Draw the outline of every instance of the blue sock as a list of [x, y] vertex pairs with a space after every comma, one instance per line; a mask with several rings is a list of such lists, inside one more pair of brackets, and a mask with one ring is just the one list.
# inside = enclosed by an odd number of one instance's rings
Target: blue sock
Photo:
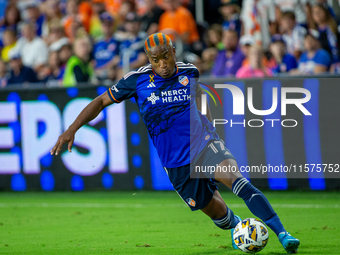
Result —
[[227, 208], [227, 212], [223, 217], [216, 219], [212, 219], [216, 226], [217, 226], [220, 228], [225, 230], [234, 228], [237, 224], [239, 221], [240, 220], [236, 217], [235, 217], [233, 212], [231, 209]]
[[239, 178], [232, 184], [232, 189], [233, 193], [242, 198], [250, 210], [255, 216], [259, 218], [277, 234], [277, 235], [282, 232], [286, 232], [279, 218], [272, 207], [267, 199], [261, 191], [256, 188], [245, 178]]

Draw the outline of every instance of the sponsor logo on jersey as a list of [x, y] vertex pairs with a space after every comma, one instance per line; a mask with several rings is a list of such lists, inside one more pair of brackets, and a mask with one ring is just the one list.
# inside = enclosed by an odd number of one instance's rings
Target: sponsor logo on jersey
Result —
[[117, 93], [119, 92], [119, 91], [116, 86], [117, 85], [114, 85], [110, 88], [113, 90]]
[[146, 87], [149, 88], [156, 87], [154, 83], [154, 75], [150, 74], [149, 76], [150, 78], [149, 82], [150, 82], [148, 86]]
[[184, 89], [171, 90], [165, 91], [161, 91], [162, 102], [165, 103], [169, 103], [179, 101], [183, 101], [190, 100], [192, 96], [187, 94], [190, 93], [189, 89], [186, 89], [182, 88]]
[[156, 96], [155, 93], [151, 93], [151, 94], [147, 99], [149, 102], [150, 100], [152, 104], [156, 104], [156, 101], [159, 100], [159, 96]]
[[189, 80], [187, 76], [179, 76], [178, 78], [180, 85], [181, 83], [184, 87], [185, 86], [189, 84]]
[[185, 200], [187, 201], [187, 202], [190, 206], [195, 207], [196, 204], [195, 200], [191, 199], [193, 198], [189, 198]]

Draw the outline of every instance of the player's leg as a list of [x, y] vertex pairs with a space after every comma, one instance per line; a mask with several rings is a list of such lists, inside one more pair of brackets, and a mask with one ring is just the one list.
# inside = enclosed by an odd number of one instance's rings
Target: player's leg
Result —
[[201, 210], [211, 218], [216, 225], [222, 229], [229, 229], [234, 228], [239, 221], [239, 219], [226, 205], [220, 194], [217, 189], [216, 183], [209, 178], [190, 178], [190, 165], [174, 168], [165, 168], [169, 178], [176, 191], [185, 203], [189, 206], [192, 211]]
[[224, 230], [226, 230], [230, 229], [231, 233], [232, 245], [234, 249], [237, 249], [237, 247], [233, 240], [233, 230], [238, 223], [240, 222], [241, 218], [233, 213], [233, 212], [225, 203], [218, 190], [215, 190], [212, 198], [208, 205], [202, 209], [200, 210], [203, 212], [212, 219], [215, 224], [215, 225]]
[[215, 173], [215, 179], [225, 185], [232, 190], [234, 194], [235, 194], [244, 200], [249, 209], [255, 216], [259, 218], [264, 222], [275, 232], [286, 251], [290, 253], [296, 251], [300, 243], [298, 239], [292, 237], [287, 233], [280, 220], [278, 216], [263, 193], [255, 187], [245, 178], [243, 178], [234, 159], [226, 159], [220, 163], [221, 169], [227, 169], [230, 171], [220, 171]]
[[200, 210], [203, 212], [212, 219], [216, 226], [220, 228], [225, 230], [234, 228], [237, 224], [240, 221], [238, 217], [234, 215], [233, 211], [226, 205], [218, 190], [215, 190], [212, 198], [208, 205], [202, 209]]
[[215, 179], [225, 185], [233, 191], [233, 193], [242, 198], [252, 213], [257, 217], [264, 221], [277, 235], [282, 232], [286, 232], [279, 218], [262, 192], [253, 186], [247, 179], [242, 177], [242, 175], [239, 171], [236, 161], [232, 159], [227, 159], [219, 164], [222, 167], [228, 167], [231, 171], [220, 171], [215, 173]]

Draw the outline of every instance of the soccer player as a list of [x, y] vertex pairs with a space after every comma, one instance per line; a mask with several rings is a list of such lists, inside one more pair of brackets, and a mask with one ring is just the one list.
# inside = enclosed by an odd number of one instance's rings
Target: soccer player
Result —
[[[194, 65], [176, 62], [175, 50], [169, 37], [161, 32], [149, 36], [145, 42], [145, 51], [148, 57], [150, 64], [142, 67], [125, 75], [117, 84], [113, 86], [86, 106], [69, 128], [60, 137], [50, 153], [56, 155], [61, 151], [63, 143], [68, 143], [68, 150], [71, 151], [76, 131], [82, 126], [93, 119], [107, 106], [113, 103], [118, 103], [129, 98], [135, 98], [141, 114], [165, 170], [176, 191], [186, 204], [194, 211], [199, 209], [211, 218], [216, 225], [222, 229], [233, 229], [240, 220], [225, 203], [217, 189], [215, 181], [223, 183], [237, 195], [243, 199], [250, 210], [253, 214], [264, 221], [278, 236], [279, 240], [288, 253], [296, 252], [300, 242], [286, 231], [277, 215], [263, 193], [256, 188], [239, 172], [236, 161], [215, 132], [211, 122], [198, 110], [194, 97], [199, 100], [201, 92], [198, 82], [199, 75], [198, 71]], [[190, 174], [194, 165], [201, 166], [218, 165], [222, 167], [232, 167], [238, 171], [232, 172], [216, 172], [213, 178], [191, 178]], [[232, 243], [234, 248], [238, 249], [236, 245]]]

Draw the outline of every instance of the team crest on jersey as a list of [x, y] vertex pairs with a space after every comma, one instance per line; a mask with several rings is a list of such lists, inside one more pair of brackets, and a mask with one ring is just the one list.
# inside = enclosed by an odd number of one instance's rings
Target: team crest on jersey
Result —
[[178, 82], [184, 86], [188, 85], [189, 84], [189, 80], [187, 76], [179, 76], [178, 80], [180, 81]]
[[196, 204], [195, 200], [191, 199], [193, 198], [189, 198], [185, 200], [187, 201], [187, 202], [190, 206], [195, 207]]

